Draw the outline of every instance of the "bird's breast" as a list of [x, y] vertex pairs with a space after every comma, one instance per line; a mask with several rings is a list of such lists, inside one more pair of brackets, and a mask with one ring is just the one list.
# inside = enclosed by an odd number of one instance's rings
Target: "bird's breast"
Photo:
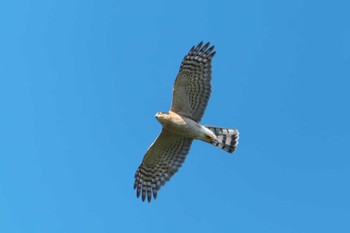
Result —
[[171, 132], [179, 135], [184, 137], [201, 139], [202, 138], [204, 133], [200, 124], [187, 117], [181, 116], [175, 113], [170, 113], [163, 125], [164, 128]]

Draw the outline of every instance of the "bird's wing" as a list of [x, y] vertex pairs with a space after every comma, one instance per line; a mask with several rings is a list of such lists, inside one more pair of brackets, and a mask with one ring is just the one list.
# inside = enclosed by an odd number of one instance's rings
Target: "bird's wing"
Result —
[[179, 114], [180, 115], [188, 117], [195, 121], [200, 122], [208, 103], [211, 91], [211, 79], [212, 75], [211, 64], [212, 59], [216, 52], [214, 51], [214, 46], [209, 47], [210, 43], [208, 42], [203, 47], [203, 41], [195, 47], [192, 47], [188, 54], [184, 58], [181, 64], [180, 69], [174, 84], [171, 110]]
[[181, 137], [163, 129], [157, 138], [147, 151], [141, 164], [137, 170], [135, 176], [135, 180], [134, 187], [137, 191], [137, 196], [138, 198], [141, 194], [143, 202], [147, 198], [150, 203], [153, 194], [154, 200], [157, 196], [157, 193], [161, 187], [167, 181], [178, 171], [185, 159], [190, 149], [193, 139]]

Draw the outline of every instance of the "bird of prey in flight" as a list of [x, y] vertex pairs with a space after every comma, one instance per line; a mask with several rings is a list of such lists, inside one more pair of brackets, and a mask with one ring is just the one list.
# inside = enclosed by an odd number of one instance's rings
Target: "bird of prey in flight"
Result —
[[238, 142], [239, 133], [237, 129], [232, 129], [202, 125], [201, 120], [208, 103], [211, 92], [212, 67], [211, 63], [215, 53], [214, 46], [210, 46], [209, 42], [203, 46], [203, 41], [196, 46], [193, 46], [182, 61], [173, 89], [173, 93], [172, 104], [169, 112], [158, 112], [155, 116], [162, 126], [160, 134], [147, 151], [142, 162], [136, 172], [135, 177], [134, 189], [136, 189], [137, 197], [141, 196], [143, 202], [147, 198], [149, 203], [153, 197], [155, 199], [160, 188], [178, 171], [185, 159], [190, 149], [193, 140], [197, 139], [211, 144], [230, 153], [234, 152], [237, 146]]

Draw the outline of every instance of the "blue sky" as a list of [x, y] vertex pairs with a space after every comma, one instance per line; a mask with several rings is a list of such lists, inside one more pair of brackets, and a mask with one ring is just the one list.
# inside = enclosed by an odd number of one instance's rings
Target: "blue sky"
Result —
[[[81, 0], [28, 1], [1, 1], [0, 6], [0, 197], [0, 232], [9, 233], [144, 232], [266, 232], [270, 233], [349, 232], [350, 197], [350, 110], [349, 106], [350, 68], [350, 1], [269, 1], [263, 0], [241, 1], [82, 1]], [[159, 111], [166, 111], [170, 108], [172, 86], [182, 58], [191, 47], [204, 39], [216, 45], [217, 54], [213, 61], [213, 92], [202, 123], [240, 129], [240, 145], [233, 156], [205, 143], [195, 141], [185, 164], [173, 178], [158, 194], [158, 199], [150, 204], [140, 202], [133, 189], [134, 174], [146, 151], [162, 128], [153, 115]]]

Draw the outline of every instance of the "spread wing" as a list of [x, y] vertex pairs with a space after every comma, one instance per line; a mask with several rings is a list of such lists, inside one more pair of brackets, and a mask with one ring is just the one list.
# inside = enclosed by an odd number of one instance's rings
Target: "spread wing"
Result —
[[214, 55], [215, 55], [214, 46], [208, 48], [210, 44], [209, 42], [202, 46], [204, 42], [202, 42], [196, 46], [192, 48], [183, 60], [173, 88], [173, 96], [171, 110], [179, 114], [180, 115], [188, 117], [197, 122], [200, 122], [208, 103], [211, 91], [211, 62]]
[[153, 194], [154, 200], [157, 196], [157, 193], [161, 187], [167, 181], [178, 171], [185, 159], [190, 149], [193, 139], [181, 137], [163, 129], [160, 134], [147, 151], [141, 164], [136, 172], [135, 177], [134, 189], [137, 189], [137, 197], [142, 196], [142, 201], [146, 200], [146, 195], [149, 203], [150, 202]]

